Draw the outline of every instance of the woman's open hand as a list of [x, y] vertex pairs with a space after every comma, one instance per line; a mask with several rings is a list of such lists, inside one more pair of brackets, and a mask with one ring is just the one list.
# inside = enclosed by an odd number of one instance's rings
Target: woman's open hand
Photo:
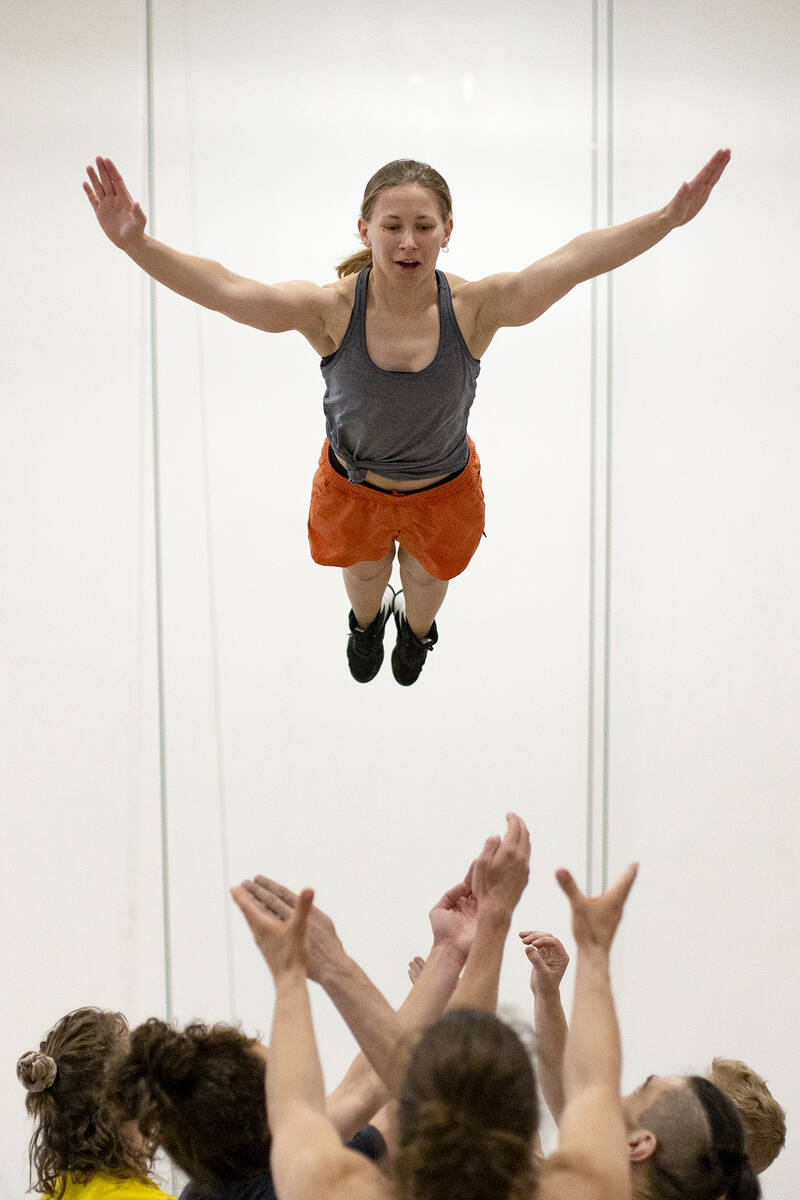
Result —
[[691, 182], [684, 182], [668, 205], [666, 211], [673, 228], [686, 224], [696, 216], [705, 204], [728, 163], [732, 152], [728, 149], [719, 149], [698, 173]]
[[110, 158], [97, 157], [97, 170], [91, 166], [86, 169], [90, 182], [84, 182], [83, 187], [101, 227], [111, 241], [120, 248], [125, 249], [126, 244], [141, 237], [146, 226], [146, 218], [139, 204], [132, 199], [121, 175]]

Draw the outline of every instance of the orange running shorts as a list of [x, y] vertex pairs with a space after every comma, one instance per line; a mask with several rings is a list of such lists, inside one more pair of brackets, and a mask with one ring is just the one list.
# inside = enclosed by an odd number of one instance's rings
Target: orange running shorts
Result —
[[379, 561], [397, 541], [434, 577], [443, 581], [453, 578], [465, 569], [476, 550], [484, 530], [485, 509], [479, 461], [473, 441], [469, 440], [470, 453], [466, 466], [454, 479], [419, 492], [390, 492], [354, 484], [334, 470], [328, 458], [329, 442], [325, 440], [313, 480], [308, 525], [310, 551], [315, 562], [328, 566], [348, 567], [364, 561]]

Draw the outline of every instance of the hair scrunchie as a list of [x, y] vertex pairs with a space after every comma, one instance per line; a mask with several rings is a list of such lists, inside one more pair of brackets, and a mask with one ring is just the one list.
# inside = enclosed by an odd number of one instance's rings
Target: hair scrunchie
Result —
[[39, 1051], [32, 1051], [21, 1056], [17, 1064], [17, 1077], [27, 1090], [34, 1093], [43, 1091], [51, 1087], [55, 1080], [58, 1070], [56, 1061], [50, 1056]]

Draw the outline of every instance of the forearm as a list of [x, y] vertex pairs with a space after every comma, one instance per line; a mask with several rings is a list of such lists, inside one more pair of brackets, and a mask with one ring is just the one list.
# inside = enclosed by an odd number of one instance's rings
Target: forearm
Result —
[[402, 1079], [402, 1066], [398, 1066], [404, 1041], [405, 1031], [399, 1016], [357, 963], [343, 953], [336, 961], [326, 965], [318, 980], [348, 1026], [369, 1062], [390, 1092], [394, 1094]]
[[537, 1076], [544, 1098], [554, 1120], [558, 1124], [565, 1105], [563, 1072], [564, 1068], [564, 1055], [568, 1033], [568, 1026], [559, 993], [555, 994], [537, 993], [534, 998], [534, 1021], [536, 1036]]
[[121, 247], [135, 263], [154, 279], [178, 294], [204, 307], [217, 311], [225, 312], [230, 289], [237, 277], [220, 263], [181, 252], [143, 233], [139, 237], [129, 240]]
[[388, 1091], [363, 1053], [359, 1053], [339, 1084], [326, 1098], [325, 1106], [327, 1116], [343, 1141], [348, 1141], [360, 1129], [372, 1119], [376, 1113], [388, 1100]]
[[464, 954], [448, 942], [434, 942], [418, 980], [398, 1010], [398, 1016], [405, 1032], [414, 1032], [425, 1027], [441, 1015], [451, 998], [458, 983], [460, 973], [466, 961]]
[[489, 277], [478, 285], [482, 289], [479, 313], [479, 323], [483, 329], [493, 332], [500, 327], [524, 325], [534, 320], [580, 283], [613, 270], [653, 247], [675, 227], [673, 218], [663, 209], [624, 224], [581, 234], [565, 245], [519, 272]]
[[304, 971], [298, 967], [278, 976], [275, 981], [276, 990], [267, 1075], [267, 1102], [271, 1125], [275, 1125], [291, 1106], [299, 1103], [319, 1114], [325, 1113], [324, 1082], [313, 1027], [307, 984]]
[[608, 952], [595, 946], [584, 948], [579, 947], [578, 952], [572, 1015], [565, 1047], [563, 1069], [564, 1099], [568, 1103], [580, 1090], [594, 1086], [608, 1087], [618, 1094], [621, 1070], [621, 1050], [618, 1024], [611, 989]]
[[581, 282], [611, 271], [645, 252], [654, 246], [675, 228], [665, 208], [622, 224], [603, 229], [595, 230], [579, 235], [564, 247], [564, 254], [570, 257], [576, 276], [575, 282]]
[[[388, 1089], [382, 1081], [387, 1075], [394, 1080], [404, 1073], [408, 1035], [425, 1028], [442, 1013], [451, 995], [464, 961], [464, 955], [449, 943], [434, 943], [420, 977], [390, 1024], [381, 994], [364, 1004], [363, 1000], [371, 993], [372, 986], [366, 978], [360, 979], [352, 963], [343, 964], [344, 969], [337, 982], [330, 981], [338, 999], [337, 1006], [345, 1017], [360, 1045], [371, 1045], [371, 1058], [381, 1066], [380, 1075], [363, 1052], [356, 1058], [340, 1084], [327, 1098], [326, 1107], [329, 1117], [345, 1140], [354, 1134], [388, 1100]], [[367, 1029], [367, 1023], [376, 1018], [378, 1022], [378, 1030]], [[356, 1002], [356, 988], [361, 992], [362, 1001]]]
[[500, 974], [506, 938], [510, 927], [511, 913], [488, 906], [479, 909], [475, 937], [462, 975], [453, 994], [450, 1008], [476, 1008], [491, 1012], [496, 1011]]

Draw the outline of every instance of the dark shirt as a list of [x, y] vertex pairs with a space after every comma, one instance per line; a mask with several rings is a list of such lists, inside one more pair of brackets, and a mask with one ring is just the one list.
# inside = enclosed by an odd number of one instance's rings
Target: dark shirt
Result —
[[[202, 1189], [191, 1181], [181, 1192], [180, 1200], [277, 1200], [270, 1169], [267, 1169], [246, 1177], [228, 1181], [208, 1189]], [[355, 1150], [376, 1162], [382, 1159], [386, 1151], [386, 1144], [380, 1131], [372, 1125], [367, 1125], [357, 1133], [353, 1139], [345, 1145], [349, 1148]]]

